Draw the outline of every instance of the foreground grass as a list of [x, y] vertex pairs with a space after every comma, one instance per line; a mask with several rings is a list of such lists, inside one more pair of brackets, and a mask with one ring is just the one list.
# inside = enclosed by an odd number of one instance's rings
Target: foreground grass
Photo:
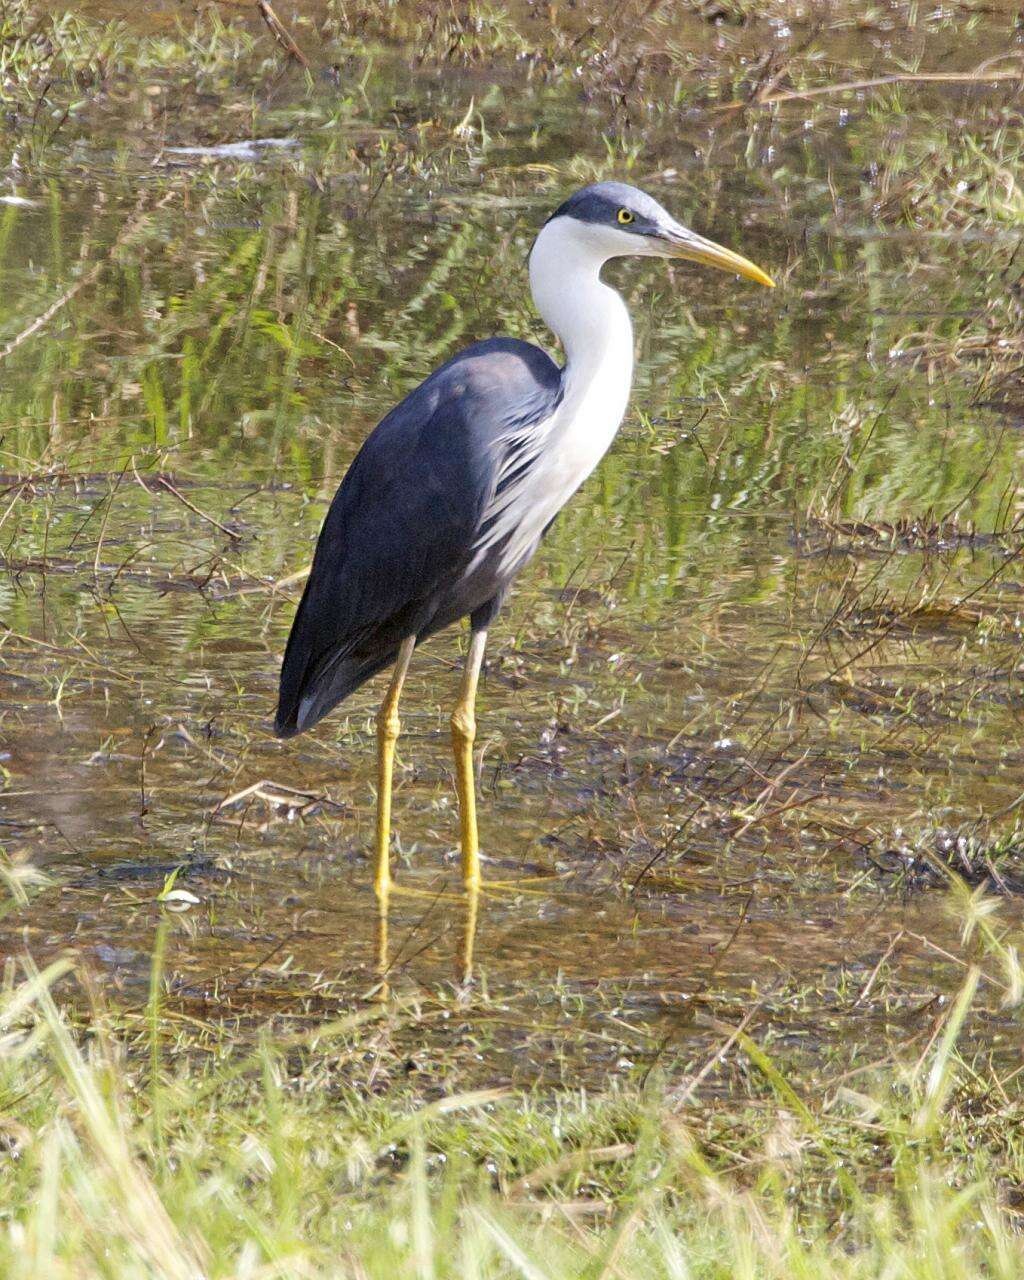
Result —
[[158, 970], [148, 1007], [133, 1014], [106, 1009], [92, 991], [86, 1017], [54, 996], [75, 990], [76, 976], [61, 962], [40, 975], [27, 959], [17, 981], [10, 968], [0, 1013], [0, 1273], [12, 1280], [154, 1277], [606, 1277], [1017, 1277], [1024, 1271], [1024, 1247], [1011, 1217], [1024, 1172], [1014, 1085], [957, 1058], [955, 1047], [980, 977], [973, 970], [919, 1060], [813, 1090], [807, 1081], [792, 1081], [742, 1029], [723, 1042], [722, 1053], [744, 1056], [752, 1084], [745, 1099], [698, 1101], [703, 1080], [663, 1075], [629, 1091], [551, 1095], [486, 1090], [426, 1099], [410, 1085], [374, 1094], [374, 1064], [388, 1020], [402, 1016], [401, 1005], [375, 1006], [301, 1034], [240, 1038], [163, 1009]]

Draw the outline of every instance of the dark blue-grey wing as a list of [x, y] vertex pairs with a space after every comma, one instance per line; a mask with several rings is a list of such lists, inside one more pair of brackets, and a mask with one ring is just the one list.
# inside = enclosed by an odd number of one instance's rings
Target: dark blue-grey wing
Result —
[[469, 348], [433, 374], [393, 410], [368, 437], [339, 487], [322, 529], [306, 588], [292, 627], [282, 668], [275, 730], [285, 738], [312, 726], [359, 685], [392, 662], [403, 639], [427, 629], [470, 559], [476, 536], [493, 495], [510, 433], [520, 423], [548, 413], [560, 386], [557, 367], [540, 349], [512, 340], [494, 340]]

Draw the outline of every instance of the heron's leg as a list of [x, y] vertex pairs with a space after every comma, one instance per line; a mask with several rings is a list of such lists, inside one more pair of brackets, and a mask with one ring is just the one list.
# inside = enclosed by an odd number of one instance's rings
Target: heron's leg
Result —
[[409, 636], [402, 642], [395, 664], [389, 688], [378, 713], [378, 784], [376, 838], [376, 862], [374, 888], [384, 910], [390, 885], [389, 851], [391, 828], [391, 796], [395, 745], [401, 728], [398, 713], [399, 699], [416, 640], [416, 636]]
[[486, 629], [473, 631], [465, 665], [459, 698], [451, 718], [452, 738], [456, 769], [456, 779], [460, 809], [462, 867], [465, 886], [471, 890], [480, 885], [479, 851], [476, 812], [473, 749], [476, 728], [475, 715], [475, 701], [479, 674], [484, 654], [487, 635]]

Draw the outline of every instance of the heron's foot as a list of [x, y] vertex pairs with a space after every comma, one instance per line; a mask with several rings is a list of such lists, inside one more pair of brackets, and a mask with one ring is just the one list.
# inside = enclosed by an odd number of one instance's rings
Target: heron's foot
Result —
[[[517, 892], [542, 894], [545, 890], [531, 886], [550, 884], [564, 878], [563, 873], [553, 871], [536, 871], [524, 876], [493, 878], [486, 873], [486, 864], [501, 866], [503, 870], [509, 870], [509, 860], [490, 857], [479, 851], [475, 860], [478, 877], [463, 880], [463, 892], [469, 894], [513, 894]], [[457, 849], [453, 849], [445, 858], [450, 861], [459, 860], [464, 869], [466, 862], [464, 855]]]
[[489, 895], [510, 897], [521, 894], [544, 896], [548, 893], [548, 888], [535, 886], [550, 886], [552, 882], [562, 880], [562, 876], [556, 873], [545, 876], [531, 876], [512, 879], [484, 879], [476, 887], [475, 891], [485, 896]]
[[378, 904], [384, 909], [389, 900], [398, 897], [423, 899], [433, 901], [442, 901], [461, 902], [464, 897], [463, 891], [454, 891], [448, 887], [448, 882], [446, 879], [440, 886], [431, 888], [409, 885], [401, 883], [392, 882], [385, 895], [378, 894]]

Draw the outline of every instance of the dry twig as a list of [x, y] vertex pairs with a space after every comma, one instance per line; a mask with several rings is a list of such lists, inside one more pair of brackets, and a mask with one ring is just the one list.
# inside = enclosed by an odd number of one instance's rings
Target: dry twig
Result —
[[70, 285], [51, 305], [20, 332], [11, 339], [0, 350], [0, 362], [10, 355], [28, 339], [45, 328], [53, 317], [71, 301], [81, 290], [94, 282], [98, 277], [106, 263], [129, 237], [146, 219], [138, 205], [134, 216], [128, 220], [112, 244], [105, 258], [92, 266], [89, 270]]
[[288, 56], [298, 62], [305, 68], [309, 69], [309, 62], [290, 34], [277, 16], [268, 0], [256, 0], [257, 7], [263, 19], [278, 43], [285, 51]]

